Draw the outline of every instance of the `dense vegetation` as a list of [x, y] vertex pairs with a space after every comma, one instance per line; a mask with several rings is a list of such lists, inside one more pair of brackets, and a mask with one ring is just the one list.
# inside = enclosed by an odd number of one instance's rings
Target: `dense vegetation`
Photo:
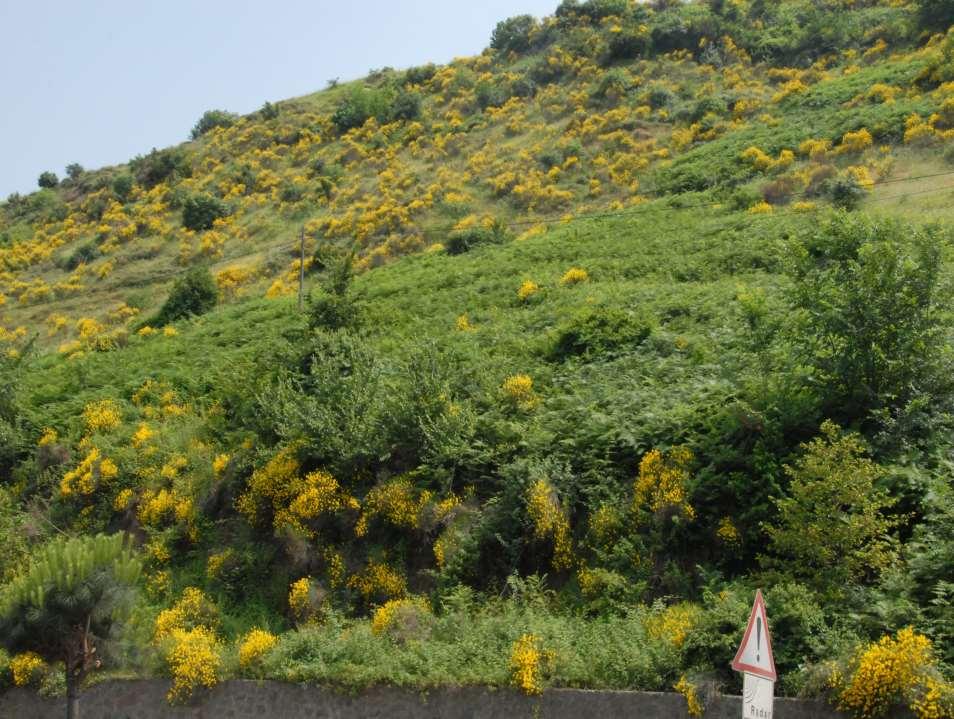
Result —
[[[104, 649], [107, 669], [172, 676], [172, 701], [231, 675], [326, 681], [340, 686], [511, 683], [532, 694], [549, 685], [681, 690], [693, 708], [707, 685], [739, 689], [729, 665], [757, 585], [765, 588], [782, 693], [824, 695], [861, 717], [906, 704], [921, 718], [951, 715], [954, 646], [951, 243], [946, 143], [954, 136], [954, 34], [946, 36], [945, 2], [562, 2], [552, 18], [518, 17], [499, 23], [484, 54], [445, 65], [373, 72], [365, 79], [239, 117], [214, 109], [199, 119], [189, 143], [136, 158], [126, 167], [44, 176], [38, 193], [9, 198], [0, 211], [3, 367], [0, 371], [0, 575], [7, 580], [55, 534], [128, 533], [141, 550], [146, 574], [141, 599]], [[56, 684], [39, 654], [18, 653], [7, 661], [12, 682]], [[309, 292], [301, 311], [294, 297], [300, 272]]]

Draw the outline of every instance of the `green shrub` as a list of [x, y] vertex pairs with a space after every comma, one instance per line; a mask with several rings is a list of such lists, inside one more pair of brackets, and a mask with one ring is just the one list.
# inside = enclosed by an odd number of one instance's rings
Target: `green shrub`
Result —
[[505, 238], [506, 233], [503, 225], [496, 223], [492, 228], [474, 227], [454, 232], [450, 234], [445, 244], [447, 253], [451, 255], [461, 255], [480, 245], [502, 242]]
[[268, 101], [266, 101], [258, 112], [263, 120], [268, 121], [273, 120], [278, 118], [280, 114], [280, 110], [279, 106]]
[[68, 257], [65, 262], [65, 268], [69, 271], [73, 271], [81, 264], [89, 264], [97, 258], [100, 253], [97, 246], [94, 242], [86, 242], [77, 247]]
[[50, 189], [57, 187], [59, 180], [56, 174], [51, 171], [46, 171], [41, 173], [38, 179], [38, 187]]
[[343, 133], [355, 128], [360, 127], [369, 119], [373, 117], [383, 122], [388, 118], [390, 106], [388, 95], [382, 90], [358, 85], [351, 89], [339, 102], [332, 115], [331, 120], [338, 130]]
[[182, 220], [185, 227], [194, 231], [199, 231], [211, 229], [216, 219], [226, 217], [229, 213], [228, 207], [224, 201], [209, 194], [199, 194], [188, 197], [183, 204]]
[[866, 418], [870, 411], [904, 407], [913, 397], [938, 398], [945, 394], [948, 380], [941, 328], [940, 230], [913, 228], [903, 223], [839, 213], [816, 232], [795, 243], [790, 271], [793, 282], [791, 297], [796, 311], [790, 320], [794, 353], [813, 370], [813, 382], [832, 417], [841, 417], [847, 422]]
[[168, 148], [160, 151], [154, 148], [148, 155], [135, 157], [130, 163], [130, 169], [137, 182], [145, 188], [149, 189], [164, 181], [191, 176], [191, 166], [184, 151], [180, 148]]
[[854, 177], [849, 175], [832, 179], [825, 184], [823, 191], [828, 197], [834, 206], [846, 210], [854, 210], [859, 206], [865, 195], [865, 191]]
[[653, 47], [651, 37], [647, 34], [631, 28], [626, 28], [622, 32], [612, 33], [609, 39], [606, 50], [602, 58], [602, 64], [607, 65], [620, 61], [630, 60], [648, 55]]
[[393, 121], [411, 121], [420, 117], [422, 110], [422, 96], [418, 93], [405, 90], [401, 90], [396, 95], [391, 103], [389, 111], [389, 119]]
[[111, 188], [114, 194], [120, 202], [125, 203], [132, 191], [134, 183], [132, 176], [126, 173], [124, 173], [114, 178], [111, 184]]
[[532, 15], [519, 15], [500, 22], [496, 25], [491, 37], [490, 48], [504, 52], [514, 51], [518, 53], [528, 51], [531, 46], [531, 36], [538, 23]]
[[350, 253], [344, 256], [322, 257], [322, 263], [327, 269], [327, 275], [320, 287], [316, 288], [308, 297], [308, 316], [309, 326], [313, 329], [333, 330], [352, 329], [358, 326], [360, 318], [360, 308], [351, 290], [354, 273], [354, 256]]
[[402, 81], [404, 85], [422, 85], [434, 77], [437, 71], [437, 67], [434, 63], [429, 63], [424, 65], [410, 68], [405, 71]]
[[238, 115], [222, 110], [207, 110], [197, 122], [191, 131], [191, 139], [195, 140], [215, 128], [226, 128], [232, 126], [238, 119]]
[[162, 326], [183, 318], [204, 314], [213, 308], [218, 300], [218, 289], [214, 278], [207, 267], [194, 267], [174, 282], [169, 295], [157, 314], [150, 320], [145, 323], [154, 326]]
[[867, 456], [867, 449], [859, 435], [843, 433], [833, 422], [824, 422], [818, 438], [803, 446], [803, 455], [785, 469], [791, 482], [787, 495], [776, 500], [778, 519], [764, 526], [770, 541], [771, 557], [763, 557], [763, 564], [786, 576], [802, 581], [829, 596], [841, 596], [849, 586], [874, 578], [897, 558], [890, 532], [897, 522], [885, 514], [894, 502], [878, 486], [885, 471]]
[[550, 358], [557, 361], [565, 360], [571, 357], [581, 357], [589, 359], [632, 350], [649, 337], [652, 330], [651, 324], [627, 311], [610, 306], [583, 309], [559, 328], [549, 354]]
[[74, 182], [80, 178], [85, 172], [83, 166], [78, 163], [72, 163], [66, 166], [65, 171], [69, 179]]

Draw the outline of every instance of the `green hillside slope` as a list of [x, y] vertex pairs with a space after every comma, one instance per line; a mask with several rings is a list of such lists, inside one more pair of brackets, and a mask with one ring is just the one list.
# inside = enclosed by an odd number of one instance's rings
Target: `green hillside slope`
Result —
[[[765, 588], [782, 693], [824, 695], [862, 717], [901, 703], [928, 717], [951, 711], [952, 616], [950, 206], [954, 177], [946, 143], [954, 136], [954, 41], [945, 2], [619, 2], [563, 3], [551, 19], [514, 18], [499, 24], [487, 52], [440, 67], [377, 71], [361, 81], [275, 104], [245, 118], [207, 112], [188, 142], [112, 168], [86, 172], [1, 206], [0, 249], [4, 394], [0, 400], [0, 573], [11, 578], [27, 552], [58, 533], [128, 532], [145, 560], [144, 588], [133, 614], [108, 645], [107, 667], [120, 674], [172, 674], [176, 701], [228, 675], [342, 684], [513, 684], [531, 693], [549, 685], [679, 690], [692, 697], [706, 686], [741, 687], [729, 665], [756, 587]], [[18, 654], [9, 678], [23, 684], [43, 675]], [[301, 311], [295, 296], [302, 268], [308, 297]], [[886, 699], [873, 709], [863, 700], [879, 687]]]

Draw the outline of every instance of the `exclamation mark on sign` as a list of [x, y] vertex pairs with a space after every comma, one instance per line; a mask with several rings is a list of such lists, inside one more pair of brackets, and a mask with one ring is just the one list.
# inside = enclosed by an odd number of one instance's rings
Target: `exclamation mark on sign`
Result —
[[762, 627], [762, 621], [761, 617], [757, 617], [757, 653], [757, 661], [760, 661], [760, 643]]

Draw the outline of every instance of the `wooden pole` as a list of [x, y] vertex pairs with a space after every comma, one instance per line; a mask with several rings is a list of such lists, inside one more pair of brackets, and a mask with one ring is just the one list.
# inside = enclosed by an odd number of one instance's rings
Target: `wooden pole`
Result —
[[300, 230], [300, 258], [299, 279], [298, 302], [298, 309], [300, 313], [303, 308], [303, 293], [304, 271], [305, 248], [304, 239], [305, 239], [303, 226]]

